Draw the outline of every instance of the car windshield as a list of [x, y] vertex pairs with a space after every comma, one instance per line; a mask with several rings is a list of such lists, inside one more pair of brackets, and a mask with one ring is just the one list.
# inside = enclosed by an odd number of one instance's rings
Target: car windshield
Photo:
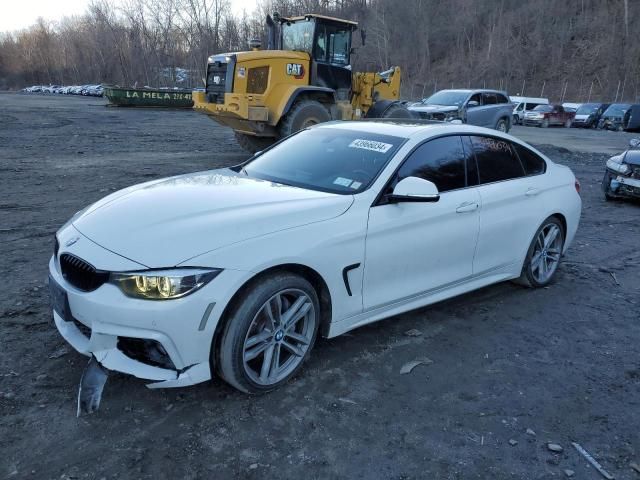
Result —
[[533, 110], [533, 111], [542, 112], [550, 112], [552, 111], [552, 107], [549, 105], [537, 105]]
[[461, 106], [470, 94], [468, 92], [450, 91], [441, 91], [434, 94], [421, 102], [424, 104], [430, 105], [457, 106]]
[[294, 23], [285, 23], [282, 27], [282, 50], [312, 52], [312, 48], [315, 22], [311, 20], [302, 20]]
[[580, 106], [576, 112], [576, 114], [583, 115], [589, 115], [596, 112], [601, 104], [597, 104], [595, 103], [593, 104], [584, 104]]
[[630, 104], [613, 104], [604, 112], [604, 116], [620, 117], [623, 116], [630, 107]]
[[399, 137], [334, 128], [323, 127], [304, 130], [278, 144], [251, 160], [242, 167], [241, 172], [251, 177], [304, 188], [340, 194], [352, 194], [361, 192], [368, 188], [398, 149], [407, 139]]

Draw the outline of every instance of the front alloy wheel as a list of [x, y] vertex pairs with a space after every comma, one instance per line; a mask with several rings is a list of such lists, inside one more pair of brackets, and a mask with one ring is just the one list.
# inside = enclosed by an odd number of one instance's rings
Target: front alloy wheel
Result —
[[288, 289], [277, 293], [264, 303], [255, 316], [246, 335], [243, 350], [243, 363], [245, 372], [252, 381], [263, 387], [269, 387], [287, 378], [301, 363], [310, 345], [315, 333], [316, 315], [312, 301], [306, 293], [300, 290]]
[[517, 282], [526, 286], [533, 287], [544, 287], [550, 283], [557, 269], [560, 262], [564, 243], [564, 234], [563, 227], [559, 220], [555, 217], [549, 217], [538, 230], [527, 253], [527, 257], [524, 264], [522, 273]]
[[317, 294], [311, 284], [305, 279], [292, 273], [280, 272], [260, 278], [239, 298], [225, 319], [225, 326], [214, 363], [222, 377], [233, 386], [247, 393], [260, 393], [272, 390], [284, 383], [296, 373], [309, 356], [315, 341], [320, 321], [320, 309]]

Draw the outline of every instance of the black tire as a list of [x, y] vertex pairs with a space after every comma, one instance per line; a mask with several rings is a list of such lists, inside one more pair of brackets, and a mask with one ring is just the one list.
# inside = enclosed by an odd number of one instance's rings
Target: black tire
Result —
[[520, 124], [519, 117], [518, 115], [514, 115], [513, 114], [512, 125], [516, 125]]
[[509, 124], [508, 119], [503, 117], [498, 120], [494, 128], [498, 131], [506, 133], [508, 133], [509, 129]]
[[572, 124], [572, 123], [571, 119], [567, 119], [565, 122], [564, 127], [567, 128], [571, 128]]
[[[223, 320], [225, 324], [217, 352], [212, 352], [217, 363], [220, 376], [228, 383], [242, 392], [253, 394], [265, 393], [275, 389], [285, 383], [296, 374], [308, 359], [316, 339], [320, 320], [320, 307], [316, 291], [307, 280], [296, 274], [285, 272], [280, 272], [258, 278], [242, 293], [242, 297], [235, 302]], [[293, 371], [276, 383], [267, 386], [259, 384], [252, 380], [245, 368], [244, 357], [244, 347], [246, 338], [252, 325], [253, 320], [267, 301], [280, 292], [293, 289], [304, 292], [312, 302], [316, 319], [310, 343], [305, 353]]]
[[313, 125], [329, 121], [331, 120], [331, 116], [329, 112], [322, 103], [311, 99], [297, 101], [291, 109], [281, 121], [279, 130], [282, 138], [286, 137], [298, 131]]
[[240, 147], [249, 152], [254, 154], [267, 148], [273, 144], [277, 139], [270, 137], [259, 137], [252, 135], [242, 133], [238, 132], [234, 132], [236, 140]]
[[365, 118], [386, 118], [409, 119], [416, 118], [412, 112], [404, 105], [399, 102], [390, 100], [380, 100], [373, 105], [366, 113]]
[[544, 119], [541, 123], [540, 126], [542, 128], [548, 128], [549, 126], [549, 121], [548, 119]]
[[413, 114], [403, 105], [399, 103], [395, 103], [386, 109], [381, 118], [396, 119], [410, 119], [414, 118]]
[[[565, 231], [562, 223], [555, 215], [547, 218], [537, 230], [532, 240], [525, 259], [520, 277], [513, 282], [529, 288], [540, 288], [549, 285], [553, 280], [557, 271], [557, 267], [561, 261], [562, 254], [561, 253], [564, 247], [565, 237]], [[537, 239], [542, 231], [550, 225], [558, 226], [561, 237], [560, 245], [561, 243], [559, 258], [556, 266], [552, 274], [547, 280], [542, 282], [535, 278], [531, 265], [531, 261], [535, 250]]]

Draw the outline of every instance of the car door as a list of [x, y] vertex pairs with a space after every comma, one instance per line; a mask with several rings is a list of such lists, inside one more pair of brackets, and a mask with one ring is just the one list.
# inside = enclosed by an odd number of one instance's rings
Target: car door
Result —
[[[479, 228], [479, 206], [480, 198], [475, 185], [476, 174], [467, 172], [465, 153], [459, 136], [447, 136], [431, 140], [419, 146], [410, 154], [392, 177], [383, 193], [390, 193], [397, 182], [409, 176], [415, 176], [434, 182], [440, 191], [439, 201], [428, 203], [415, 202], [397, 203], [388, 203], [383, 195], [370, 209], [367, 232], [363, 291], [364, 295], [363, 301], [365, 310], [382, 306], [463, 280], [471, 276], [473, 259]], [[467, 176], [473, 179], [468, 187]]]
[[[543, 173], [546, 165], [539, 156], [537, 165], [528, 167], [529, 175], [526, 174], [516, 148], [525, 148], [500, 138], [476, 135], [465, 138], [476, 157], [479, 176], [478, 190], [481, 198], [480, 229], [476, 253], [473, 267], [475, 275], [481, 275], [494, 270], [511, 266], [523, 260], [522, 253], [529, 245], [539, 220], [539, 211], [536, 207], [540, 195], [545, 188], [542, 176], [534, 173]], [[534, 158], [529, 163], [536, 163]]]
[[498, 116], [500, 113], [499, 102], [497, 94], [493, 92], [484, 92], [482, 94], [483, 126], [490, 128], [495, 128], [498, 120]]
[[[467, 101], [465, 105], [466, 116], [465, 123], [472, 125], [484, 126], [483, 121], [482, 99], [480, 92], [471, 96]], [[470, 106], [471, 102], [477, 102], [477, 105], [471, 105]]]

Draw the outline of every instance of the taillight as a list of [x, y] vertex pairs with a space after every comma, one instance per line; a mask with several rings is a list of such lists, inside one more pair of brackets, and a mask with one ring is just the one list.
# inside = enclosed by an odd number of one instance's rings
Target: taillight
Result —
[[580, 194], [581, 187], [580, 182], [576, 179], [574, 184], [577, 193]]

